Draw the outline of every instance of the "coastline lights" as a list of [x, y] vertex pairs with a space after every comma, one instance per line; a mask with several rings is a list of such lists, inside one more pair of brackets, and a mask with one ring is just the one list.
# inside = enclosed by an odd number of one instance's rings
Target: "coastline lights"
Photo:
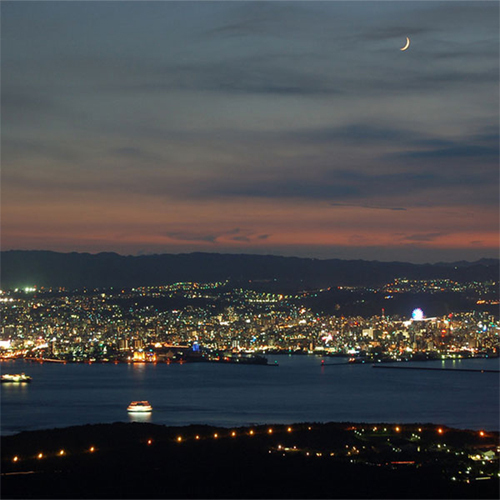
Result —
[[43, 453], [40, 452], [37, 456], [38, 459], [42, 459], [43, 457]]
[[232, 431], [231, 436], [234, 437], [236, 436], [236, 432], [234, 431]]
[[12, 460], [13, 462], [17, 462], [19, 459], [19, 457], [18, 456], [14, 456]]
[[292, 428], [290, 427], [288, 427], [287, 432], [292, 432]]
[[150, 445], [152, 444], [152, 439], [148, 439], [147, 444]]
[[61, 449], [59, 452], [59, 454], [60, 456], [65, 455], [65, 450]]
[[442, 428], [438, 428], [437, 431], [439, 434], [443, 434], [443, 429]]
[[180, 436], [177, 437], [177, 442], [181, 442], [182, 441], [182, 437]]
[[92, 445], [89, 449], [89, 450], [92, 454], [95, 450], [95, 447], [93, 446]]
[[253, 435], [254, 433], [253, 429], [252, 431], [251, 429], [249, 432], [250, 435]]
[[216, 433], [214, 433], [214, 437], [213, 435], [214, 439], [216, 439], [218, 438], [218, 434]]
[[273, 429], [271, 428], [269, 428], [268, 431], [269, 434], [272, 434], [273, 433]]

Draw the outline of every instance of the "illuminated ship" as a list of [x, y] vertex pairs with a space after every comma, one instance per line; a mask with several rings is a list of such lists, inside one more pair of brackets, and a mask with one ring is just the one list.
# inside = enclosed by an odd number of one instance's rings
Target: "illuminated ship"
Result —
[[128, 412], [139, 412], [143, 413], [146, 412], [150, 412], [152, 411], [152, 407], [148, 401], [133, 401], [135, 402], [131, 402], [127, 409]]
[[1, 375], [1, 382], [3, 383], [7, 382], [16, 383], [20, 383], [31, 382], [32, 378], [28, 376], [23, 373], [19, 374], [5, 374]]

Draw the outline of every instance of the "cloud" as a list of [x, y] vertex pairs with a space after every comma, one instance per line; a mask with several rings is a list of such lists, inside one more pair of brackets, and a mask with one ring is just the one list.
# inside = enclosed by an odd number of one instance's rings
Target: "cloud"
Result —
[[170, 239], [182, 241], [193, 242], [202, 242], [215, 243], [217, 239], [220, 235], [210, 234], [197, 234], [185, 232], [168, 232], [164, 234], [166, 234]]
[[243, 231], [239, 228], [234, 228], [214, 233], [216, 232], [209, 233], [189, 232], [179, 231], [167, 232], [166, 234], [170, 239], [185, 242], [199, 242], [203, 243], [207, 242], [213, 244], [218, 244], [222, 241], [230, 241], [248, 243], [265, 240], [271, 235], [266, 234], [256, 235], [250, 231]]
[[406, 241], [419, 242], [430, 242], [435, 240], [443, 236], [445, 236], [450, 233], [442, 232], [433, 232], [431, 233], [421, 233], [403, 236], [399, 239]]
[[488, 159], [492, 159], [498, 162], [499, 155], [499, 151], [498, 147], [492, 147], [473, 144], [457, 145], [451, 147], [434, 149], [423, 151], [407, 151], [400, 154], [400, 156], [418, 159], [421, 158], [463, 158]]
[[372, 41], [385, 40], [393, 38], [400, 38], [404, 41], [405, 36], [414, 36], [423, 35], [431, 32], [434, 30], [420, 26], [416, 26], [412, 24], [407, 25], [398, 25], [386, 27], [378, 27], [375, 29], [368, 30], [361, 34], [361, 38], [368, 41]]
[[379, 210], [401, 211], [406, 211], [407, 209], [403, 207], [393, 207], [381, 206], [371, 205], [357, 204], [339, 203], [331, 202], [330, 204], [331, 206], [348, 207], [354, 207]]

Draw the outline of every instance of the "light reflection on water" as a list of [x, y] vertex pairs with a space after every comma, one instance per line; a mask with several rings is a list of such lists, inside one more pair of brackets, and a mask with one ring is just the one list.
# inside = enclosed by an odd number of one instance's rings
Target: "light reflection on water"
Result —
[[[222, 365], [201, 363], [171, 364], [41, 364], [16, 361], [1, 366], [3, 372], [24, 372], [34, 378], [30, 384], [1, 384], [1, 415], [2, 435], [19, 431], [95, 423], [142, 421], [170, 425], [207, 424], [226, 426], [272, 423], [288, 423], [312, 421], [407, 422], [435, 423], [463, 428], [499, 430], [499, 378], [497, 373], [463, 372], [457, 371], [372, 369], [370, 364], [354, 365], [343, 364], [343, 359], [328, 358], [323, 367], [318, 356], [282, 356], [268, 356], [270, 365], [279, 360], [279, 366]], [[401, 366], [439, 367], [498, 370], [498, 359], [473, 359], [410, 363]], [[131, 401], [148, 400], [154, 408], [152, 414], [130, 414], [125, 410]]]
[[130, 413], [129, 411], [128, 415], [130, 423], [131, 422], [137, 422], [142, 423], [147, 422], [151, 422], [151, 413]]

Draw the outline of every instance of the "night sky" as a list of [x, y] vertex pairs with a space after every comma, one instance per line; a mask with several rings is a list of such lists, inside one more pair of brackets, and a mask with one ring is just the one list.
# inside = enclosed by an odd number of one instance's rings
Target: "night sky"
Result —
[[[1, 2], [2, 138], [2, 249], [37, 249], [92, 252], [113, 251], [124, 254], [177, 253], [194, 251], [291, 255], [307, 257], [430, 262], [498, 257], [499, 215], [499, 2], [412, 1], [396, 2]], [[412, 44], [401, 52], [408, 36]]]

